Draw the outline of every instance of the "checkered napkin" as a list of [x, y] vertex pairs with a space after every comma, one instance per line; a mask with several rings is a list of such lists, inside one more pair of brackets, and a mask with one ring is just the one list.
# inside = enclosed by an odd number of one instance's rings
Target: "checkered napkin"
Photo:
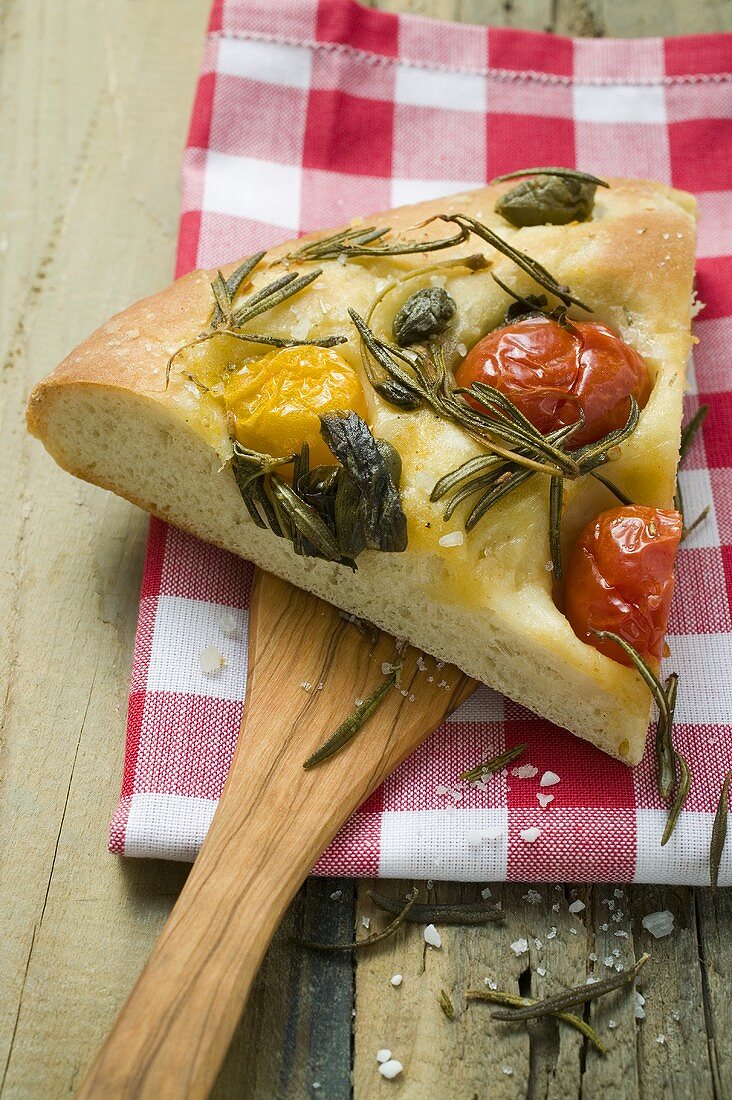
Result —
[[[711, 504], [710, 516], [681, 547], [669, 639], [672, 667], [682, 676], [674, 739], [693, 770], [692, 791], [673, 838], [664, 849], [659, 843], [666, 815], [655, 789], [653, 751], [633, 771], [483, 687], [374, 793], [342, 830], [314, 869], [318, 874], [408, 876], [464, 880], [564, 880], [705, 883], [712, 820], [723, 774], [732, 764], [732, 267], [732, 35], [661, 40], [576, 40], [378, 13], [346, 0], [217, 0], [213, 9], [184, 164], [179, 271], [221, 264], [296, 235], [388, 207], [478, 187], [499, 173], [531, 164], [563, 164], [601, 174], [658, 178], [696, 193], [700, 209], [698, 288], [706, 307], [696, 325], [698, 339], [686, 413], [707, 401], [712, 410], [680, 477], [689, 516]], [[111, 826], [110, 849], [125, 855], [193, 859], [214, 813], [239, 730], [245, 687], [251, 566], [152, 520], [133, 667], [122, 797]], [[459, 772], [523, 740], [530, 744], [520, 762], [531, 768], [495, 775], [482, 791], [460, 782]], [[216, 676], [203, 673], [199, 656], [209, 646], [224, 654], [227, 664]], [[719, 882], [732, 883], [732, 844], [728, 844]], [[546, 770], [561, 777], [554, 786], [539, 787]], [[542, 809], [536, 793], [554, 795]]]

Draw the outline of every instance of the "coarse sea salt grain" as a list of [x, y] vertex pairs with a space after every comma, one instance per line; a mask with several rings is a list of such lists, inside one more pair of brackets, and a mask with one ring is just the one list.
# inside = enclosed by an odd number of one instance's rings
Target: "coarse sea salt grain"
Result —
[[524, 938], [520, 938], [509, 945], [514, 954], [518, 957], [528, 951], [528, 941]]
[[402, 1063], [395, 1059], [391, 1059], [379, 1065], [379, 1071], [382, 1076], [388, 1079], [393, 1079], [404, 1070]]
[[219, 625], [222, 632], [225, 636], [232, 638], [237, 636], [241, 630], [241, 625], [240, 618], [230, 609], [224, 607], [219, 616]]
[[529, 889], [527, 893], [521, 899], [533, 905], [538, 904], [542, 901], [542, 894], [533, 889]]
[[446, 548], [461, 546], [464, 542], [464, 534], [460, 531], [453, 531], [441, 536], [438, 541], [439, 545]]
[[523, 779], [532, 778], [538, 774], [538, 768], [529, 764], [524, 764], [524, 765], [513, 767], [511, 770], [511, 775], [515, 777]]
[[569, 913], [577, 914], [583, 911], [586, 907], [584, 902], [578, 899], [569, 904]]
[[494, 981], [487, 977], [483, 979], [485, 985], [492, 990], [497, 990], [498, 986], [498, 983]]
[[491, 897], [491, 891], [490, 887], [485, 887], [481, 892], [481, 896], [484, 900]]
[[222, 670], [226, 664], [226, 660], [223, 654], [214, 646], [208, 646], [200, 653], [199, 658], [200, 668], [205, 675], [214, 675]]
[[503, 1065], [502, 1069], [503, 1075], [510, 1076], [514, 1073], [513, 1067]]
[[[467, 833], [468, 843], [472, 845], [478, 845], [484, 841], [496, 841], [505, 836], [506, 830], [504, 826], [488, 826], [481, 829], [469, 830]], [[490, 896], [490, 891], [488, 894], [483, 896]]]
[[390, 980], [390, 984], [394, 987], [399, 987], [402, 983], [404, 977], [400, 974], [394, 974]]
[[431, 946], [436, 948], [440, 948], [442, 943], [440, 935], [434, 924], [430, 924], [425, 927], [423, 935], [426, 943]]
[[561, 780], [559, 775], [552, 771], [549, 770], [544, 772], [540, 780], [540, 786], [544, 787], [551, 786], [558, 784]]
[[674, 916], [672, 912], [668, 910], [651, 912], [642, 918], [642, 926], [655, 938], [662, 938], [671, 934], [674, 930]]
[[391, 1050], [385, 1048], [377, 1051], [376, 1058], [379, 1063], [383, 1063], [389, 1061], [392, 1056]]
[[538, 975], [542, 977], [546, 976], [547, 971], [545, 967], [539, 965], [536, 969], [537, 976]]
[[646, 1015], [644, 1007], [646, 1000], [640, 992], [636, 990], [635, 993], [635, 1019], [644, 1019]]
[[546, 809], [550, 803], [554, 800], [555, 795], [537, 791], [536, 794], [537, 799], [542, 809]]
[[332, 900], [338, 900], [342, 895], [343, 891], [341, 890], [337, 890], [330, 894], [331, 901]]
[[519, 835], [526, 843], [534, 843], [541, 834], [541, 829], [535, 826], [533, 826], [521, 831]]

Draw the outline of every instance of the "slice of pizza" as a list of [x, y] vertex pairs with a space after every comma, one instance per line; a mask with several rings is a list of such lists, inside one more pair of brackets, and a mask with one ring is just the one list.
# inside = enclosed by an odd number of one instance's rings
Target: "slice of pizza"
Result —
[[632, 765], [643, 753], [650, 708], [648, 687], [623, 648], [598, 631], [620, 636], [654, 669], [662, 655], [682, 519], [673, 509], [685, 370], [690, 348], [696, 204], [691, 196], [655, 182], [592, 177], [559, 169], [539, 169], [474, 192], [400, 208], [341, 229], [287, 243], [219, 271], [198, 271], [115, 316], [70, 355], [31, 395], [27, 423], [60, 465], [76, 475], [113, 491], [187, 531], [242, 556], [449, 663]]

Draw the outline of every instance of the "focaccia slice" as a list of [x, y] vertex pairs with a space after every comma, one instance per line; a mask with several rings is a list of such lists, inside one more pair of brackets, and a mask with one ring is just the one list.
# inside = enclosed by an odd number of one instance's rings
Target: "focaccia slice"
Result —
[[[644, 747], [651, 699], [638, 674], [579, 640], [561, 611], [549, 546], [547, 478], [539, 474], [495, 505], [470, 533], [463, 533], [461, 509], [446, 523], [444, 502], [430, 501], [435, 482], [483, 449], [464, 429], [428, 408], [404, 409], [382, 399], [364, 375], [362, 345], [348, 311], [370, 318], [373, 330], [390, 339], [393, 317], [409, 295], [421, 287], [440, 286], [456, 303], [442, 347], [449, 367], [503, 320], [510, 299], [492, 275], [525, 297], [541, 289], [511, 260], [474, 235], [443, 251], [356, 257], [342, 253], [317, 261], [297, 256], [302, 240], [271, 249], [250, 273], [247, 293], [255, 293], [289, 271], [322, 273], [302, 290], [240, 329], [296, 342], [348, 337], [335, 350], [361, 378], [366, 420], [375, 438], [389, 442], [401, 458], [401, 504], [406, 518], [407, 548], [400, 554], [365, 548], [353, 566], [298, 553], [292, 542], [255, 523], [241, 496], [233, 471], [231, 427], [221, 380], [240, 363], [255, 362], [271, 349], [226, 336], [200, 340], [211, 329], [215, 272], [196, 271], [108, 321], [35, 388], [29, 404], [28, 425], [61, 466], [78, 476], [113, 491], [184, 530], [235, 553], [440, 658], [631, 765], [640, 760]], [[686, 363], [689, 357], [696, 204], [691, 196], [654, 182], [618, 179], [597, 193], [591, 218], [569, 224], [513, 228], [494, 208], [507, 183], [374, 215], [367, 224], [392, 230], [383, 240], [428, 241], [447, 237], [456, 227], [429, 219], [458, 213], [473, 218], [537, 261], [645, 358], [654, 386], [634, 432], [611, 456], [612, 481], [636, 503], [671, 508], [674, 494]], [[567, 482], [561, 535], [567, 550], [587, 522], [614, 502], [608, 490], [590, 476]], [[444, 262], [478, 255], [485, 259], [463, 266]], [[572, 306], [570, 316], [591, 316]], [[222, 269], [228, 279], [236, 264]]]

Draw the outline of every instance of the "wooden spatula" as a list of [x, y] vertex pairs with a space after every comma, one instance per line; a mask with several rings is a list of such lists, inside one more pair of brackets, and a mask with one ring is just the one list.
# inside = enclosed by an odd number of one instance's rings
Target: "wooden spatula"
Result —
[[438, 667], [427, 657], [427, 670], [418, 669], [416, 653], [406, 650], [400, 689], [394, 688], [354, 739], [337, 755], [306, 772], [302, 763], [354, 709], [356, 699], [366, 699], [383, 680], [382, 663], [395, 661], [395, 641], [384, 634], [374, 643], [327, 604], [267, 574], [257, 574], [250, 612], [250, 657], [247, 699], [239, 740], [225, 789], [205, 842], [154, 950], [81, 1087], [80, 1097], [108, 1100], [124, 1097], [179, 1100], [208, 1096], [263, 956], [285, 910], [315, 862], [353, 811], [443, 719], [473, 692], [476, 683], [452, 666]]

